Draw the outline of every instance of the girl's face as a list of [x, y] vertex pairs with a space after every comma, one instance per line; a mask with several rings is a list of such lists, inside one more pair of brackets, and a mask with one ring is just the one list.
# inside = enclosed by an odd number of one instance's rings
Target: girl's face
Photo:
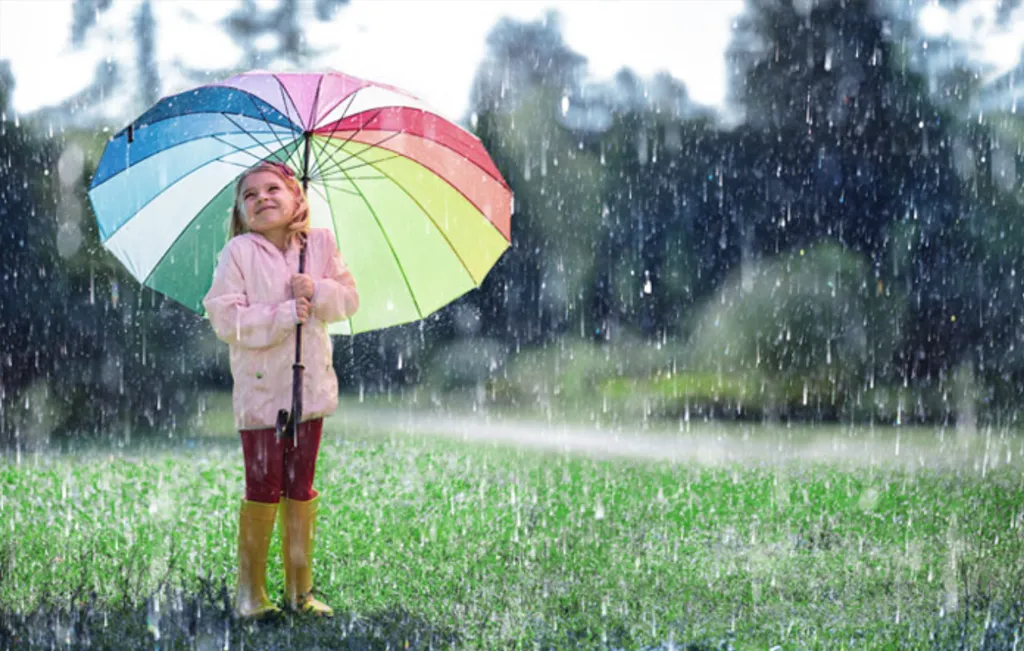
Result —
[[249, 230], [268, 236], [281, 233], [287, 234], [299, 203], [297, 198], [278, 175], [269, 171], [259, 171], [249, 175], [244, 179], [240, 194], [245, 216]]

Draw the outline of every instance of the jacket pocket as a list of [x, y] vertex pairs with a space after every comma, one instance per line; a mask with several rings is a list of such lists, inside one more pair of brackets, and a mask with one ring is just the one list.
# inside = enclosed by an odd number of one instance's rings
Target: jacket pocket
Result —
[[264, 351], [238, 348], [232, 350], [232, 368], [236, 408], [243, 423], [247, 426], [268, 426], [268, 421], [271, 417], [270, 404], [273, 392], [273, 379], [271, 371], [267, 366], [267, 357]]

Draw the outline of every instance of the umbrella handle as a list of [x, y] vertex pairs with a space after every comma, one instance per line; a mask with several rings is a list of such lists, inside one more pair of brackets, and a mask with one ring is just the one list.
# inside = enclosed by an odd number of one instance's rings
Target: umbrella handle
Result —
[[293, 431], [290, 428], [290, 414], [288, 410], [282, 409], [278, 411], [275, 427], [275, 435], [277, 440], [279, 441], [283, 438], [292, 438]]
[[[301, 418], [303, 410], [303, 374], [304, 366], [301, 359], [302, 323], [296, 325], [295, 361], [292, 367], [293, 371], [293, 384], [291, 413], [283, 409], [279, 411], [275, 428], [278, 439], [295, 437]], [[306, 244], [304, 239], [300, 247], [299, 262], [299, 274], [304, 273], [305, 264]]]
[[[303, 411], [302, 396], [304, 367], [301, 354], [302, 323], [296, 325], [295, 361], [293, 365], [293, 380], [292, 407], [290, 416], [285, 410], [279, 410], [276, 430], [279, 438], [295, 438]], [[302, 186], [304, 193], [308, 191], [308, 167], [310, 151], [310, 132], [304, 133], [305, 149], [303, 160], [303, 167]], [[305, 267], [307, 236], [300, 236], [300, 245], [298, 274], [304, 273]]]

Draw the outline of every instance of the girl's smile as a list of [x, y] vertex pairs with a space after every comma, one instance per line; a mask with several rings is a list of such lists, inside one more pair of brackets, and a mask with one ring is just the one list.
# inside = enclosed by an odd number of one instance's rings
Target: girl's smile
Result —
[[259, 233], [283, 250], [286, 246], [290, 232], [289, 227], [294, 218], [298, 204], [297, 198], [286, 186], [278, 175], [269, 171], [261, 171], [248, 175], [243, 182], [241, 193], [246, 220], [251, 231]]

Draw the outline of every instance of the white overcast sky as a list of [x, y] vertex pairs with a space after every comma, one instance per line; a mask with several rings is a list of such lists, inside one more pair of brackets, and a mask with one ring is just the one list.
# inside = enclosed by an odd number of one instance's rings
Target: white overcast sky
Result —
[[[465, 113], [472, 77], [486, 51], [486, 34], [502, 16], [533, 21], [552, 8], [561, 13], [563, 34], [568, 45], [588, 58], [588, 71], [593, 79], [607, 79], [625, 65], [646, 78], [663, 70], [684, 81], [692, 98], [705, 105], [722, 105], [726, 92], [725, 52], [734, 18], [743, 8], [742, 0], [352, 0], [330, 24], [308, 22], [311, 43], [337, 49], [320, 63], [340, 71], [402, 87], [424, 98], [449, 117], [456, 118]], [[70, 49], [71, 0], [0, 0], [0, 59], [10, 60], [17, 82], [12, 104], [18, 114], [56, 103], [87, 86], [102, 56], [132, 62], [135, 45], [126, 32], [140, 0], [115, 0], [80, 51]], [[195, 68], [232, 66], [241, 53], [215, 23], [239, 4], [237, 0], [153, 0], [158, 26], [158, 58], [166, 63], [177, 59]], [[994, 16], [998, 0], [973, 0], [955, 16], [928, 0], [914, 0], [928, 8], [923, 25], [933, 34], [963, 35], [962, 25], [986, 25]], [[1003, 33], [984, 32], [977, 36], [985, 45], [982, 56], [1008, 68], [1016, 62], [1024, 37], [1023, 21]], [[164, 77], [164, 94], [183, 90], [184, 80]], [[256, 0], [260, 4], [273, 7], [278, 0]], [[185, 17], [190, 11], [199, 21], [190, 23]]]
[[[308, 22], [311, 43], [338, 49], [321, 63], [337, 70], [408, 89], [453, 118], [462, 114], [468, 102], [471, 79], [486, 51], [486, 34], [503, 15], [527, 21], [540, 18], [552, 7], [562, 14], [563, 35], [568, 45], [588, 58], [588, 69], [593, 78], [608, 78], [626, 64], [645, 77], [664, 70], [685, 81], [692, 96], [701, 103], [720, 104], [725, 96], [724, 54], [734, 17], [742, 8], [742, 0], [547, 0], [375, 0], [351, 0], [330, 24]], [[101, 57], [115, 52], [114, 57], [131, 62], [133, 45], [123, 32], [140, 3], [134, 0], [115, 0], [82, 50], [73, 52], [68, 44], [71, 19], [71, 0], [0, 0], [0, 59], [10, 59], [15, 75], [14, 109], [21, 114], [60, 101], [88, 84]], [[216, 21], [238, 6], [237, 0], [155, 0], [154, 7], [159, 26], [157, 55], [163, 62], [179, 59], [193, 67], [226, 67], [238, 62], [240, 52], [216, 26]], [[174, 80], [165, 80], [164, 93], [179, 92]], [[200, 24], [186, 22], [186, 10], [200, 19]], [[271, 7], [276, 0], [257, 0]]]

